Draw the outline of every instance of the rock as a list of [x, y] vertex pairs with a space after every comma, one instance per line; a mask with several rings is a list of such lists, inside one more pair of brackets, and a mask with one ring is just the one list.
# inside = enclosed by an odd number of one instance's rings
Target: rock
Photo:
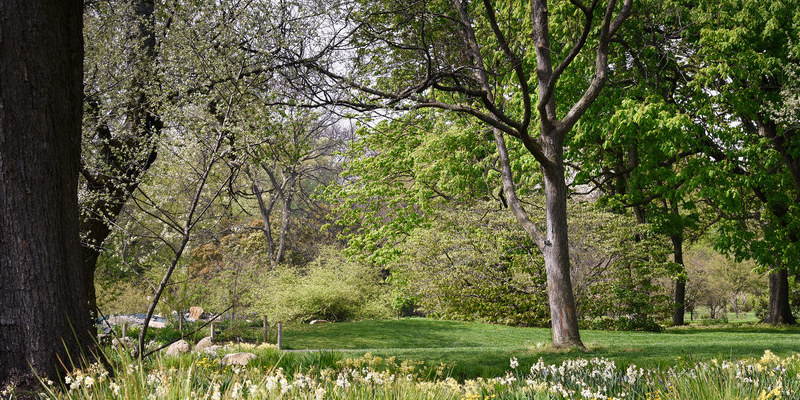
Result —
[[222, 346], [216, 345], [212, 345], [203, 349], [202, 351], [207, 354], [213, 354], [217, 352], [218, 350], [222, 348]]
[[143, 318], [141, 319], [134, 316], [128, 315], [116, 315], [108, 318], [107, 320], [109, 324], [114, 325], [120, 325], [124, 323], [128, 323], [128, 325], [132, 326], [143, 325]]
[[198, 351], [196, 352], [202, 351], [207, 348], [212, 346], [213, 344], [211, 337], [206, 337], [202, 339], [195, 345], [194, 351]]
[[192, 319], [196, 320], [200, 319], [201, 315], [204, 313], [204, 309], [202, 307], [194, 306], [189, 308], [189, 315]]
[[232, 353], [225, 355], [221, 361], [221, 365], [234, 365], [245, 366], [252, 360], [257, 358], [256, 354], [250, 353]]
[[311, 325], [316, 324], [326, 323], [330, 323], [330, 321], [324, 320], [312, 320], [310, 323]]
[[190, 345], [184, 340], [179, 340], [169, 346], [166, 352], [166, 356], [177, 356], [184, 353], [188, 353], [191, 349]]
[[166, 326], [166, 324], [167, 323], [158, 321], [150, 320], [148, 324], [148, 327], [155, 328], [165, 328]]

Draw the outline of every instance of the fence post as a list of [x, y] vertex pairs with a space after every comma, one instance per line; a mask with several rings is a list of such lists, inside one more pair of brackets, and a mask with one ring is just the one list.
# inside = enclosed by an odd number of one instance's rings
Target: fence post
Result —
[[183, 338], [183, 315], [181, 311], [179, 311], [177, 317], [178, 315], [178, 327], [182, 340]]
[[210, 325], [210, 332], [211, 330], [210, 337], [210, 338], [213, 343], [215, 340], [215, 324], [213, 321]]
[[268, 342], [268, 319], [267, 315], [264, 315], [263, 318], [263, 342], [266, 343]]
[[122, 336], [123, 338], [127, 337], [128, 322], [123, 322], [122, 325]]
[[277, 346], [278, 350], [281, 350], [282, 348], [282, 324], [283, 323], [279, 322], [277, 324]]

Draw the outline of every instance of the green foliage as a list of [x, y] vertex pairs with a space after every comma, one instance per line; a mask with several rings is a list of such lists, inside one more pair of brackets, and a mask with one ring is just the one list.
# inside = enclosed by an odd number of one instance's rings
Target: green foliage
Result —
[[[476, 320], [523, 326], [546, 326], [549, 322], [548, 300], [543, 260], [526, 233], [520, 228], [508, 210], [496, 208], [495, 203], [479, 203], [457, 210], [434, 210], [429, 223], [413, 230], [397, 248], [400, 255], [389, 265], [394, 286], [405, 296], [418, 299], [418, 309], [430, 315], [449, 319]], [[574, 239], [571, 246], [572, 279], [580, 316], [588, 326], [626, 330], [661, 330], [655, 320], [663, 317], [667, 309], [668, 299], [656, 282], [657, 278], [668, 274], [667, 249], [657, 236], [636, 240], [637, 235], [646, 235], [646, 225], [636, 225], [626, 217], [601, 210], [588, 203], [570, 202], [570, 233]], [[540, 199], [530, 198], [531, 207], [543, 207]]]
[[404, 317], [408, 317], [413, 315], [418, 307], [419, 302], [419, 298], [417, 296], [409, 295], [404, 295], [401, 293], [397, 293], [392, 300], [391, 305], [392, 309], [396, 312], [398, 317], [402, 316]]
[[484, 130], [464, 119], [428, 111], [407, 114], [399, 120], [381, 122], [372, 127], [364, 127], [357, 132], [358, 139], [352, 143], [347, 155], [348, 161], [340, 183], [329, 185], [324, 197], [331, 203], [334, 222], [344, 228], [342, 238], [347, 240], [349, 252], [379, 265], [385, 265], [400, 253], [395, 246], [412, 230], [427, 223], [432, 210], [451, 201], [468, 201], [476, 197], [485, 198], [497, 193], [499, 186], [499, 174], [492, 169], [494, 145]]
[[306, 322], [316, 319], [336, 321], [387, 317], [393, 315], [379, 271], [343, 255], [337, 249], [327, 248], [322, 250], [318, 258], [304, 267], [279, 266], [272, 271], [262, 274], [255, 285], [254, 308], [262, 314], [269, 315], [272, 320]]
[[96, 284], [97, 302], [98, 306], [103, 313], [107, 315], [112, 314], [128, 314], [141, 312], [146, 309], [149, 304], [145, 291], [127, 281], [119, 281], [115, 282], [99, 282]]
[[[797, 45], [800, 41], [800, 4], [795, 0], [783, 0], [767, 2], [738, 0], [722, 2], [700, 2], [692, 14], [699, 29], [695, 38], [698, 49], [696, 57], [701, 68], [694, 83], [699, 90], [714, 91], [713, 101], [707, 106], [713, 130], [726, 154], [723, 164], [729, 175], [726, 182], [720, 184], [716, 198], [721, 209], [733, 216], [720, 225], [718, 247], [733, 252], [738, 259], [754, 259], [763, 269], [784, 266], [796, 271], [800, 252], [797, 198], [800, 188], [796, 173], [800, 143], [795, 131], [798, 118], [796, 112], [774, 113], [775, 109], [792, 110], [792, 98], [784, 94], [797, 83], [792, 76], [797, 67]], [[755, 221], [744, 221], [756, 214]]]
[[436, 211], [429, 225], [412, 230], [398, 248], [401, 255], [389, 265], [393, 273], [394, 282], [402, 282], [400, 289], [419, 299], [418, 308], [430, 315], [451, 319], [471, 320], [475, 319], [505, 324], [542, 326], [548, 322], [549, 312], [547, 307], [546, 280], [541, 256], [533, 252], [533, 243], [507, 210], [491, 208], [488, 203], [466, 209]]
[[650, 225], [636, 223], [631, 217], [610, 212], [586, 203], [570, 204], [570, 231], [575, 239], [571, 245], [571, 262], [574, 270], [573, 279], [579, 311], [586, 326], [602, 329], [658, 331], [662, 329], [656, 321], [664, 319], [669, 307], [669, 298], [663, 288], [658, 285], [658, 280], [672, 275], [674, 266], [667, 258], [670, 249], [662, 236], [654, 234]]

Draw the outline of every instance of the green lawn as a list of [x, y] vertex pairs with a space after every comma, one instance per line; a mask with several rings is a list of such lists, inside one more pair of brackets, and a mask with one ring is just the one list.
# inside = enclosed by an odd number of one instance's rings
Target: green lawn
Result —
[[780, 328], [768, 326], [690, 327], [670, 329], [662, 333], [582, 331], [582, 339], [589, 349], [586, 353], [578, 351], [562, 352], [548, 348], [550, 330], [539, 328], [519, 328], [487, 324], [415, 319], [284, 326], [283, 343], [285, 349], [322, 349], [343, 350], [346, 357], [355, 357], [368, 352], [378, 355], [425, 361], [429, 365], [443, 362], [453, 366], [452, 375], [458, 378], [478, 376], [496, 376], [507, 370], [510, 357], [517, 357], [524, 369], [542, 357], [546, 363], [555, 363], [567, 358], [605, 357], [616, 361], [618, 365], [635, 364], [640, 366], [661, 367], [687, 361], [701, 360], [760, 357], [767, 348], [779, 355], [784, 356], [800, 351], [800, 327]]

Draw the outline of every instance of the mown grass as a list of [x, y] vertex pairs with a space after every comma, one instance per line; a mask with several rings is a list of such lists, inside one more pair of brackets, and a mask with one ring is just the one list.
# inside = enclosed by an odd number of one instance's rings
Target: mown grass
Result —
[[685, 362], [749, 358], [758, 358], [768, 349], [783, 357], [800, 351], [800, 327], [776, 327], [764, 325], [748, 325], [670, 328], [660, 333], [638, 332], [582, 331], [582, 338], [589, 352], [553, 350], [549, 345], [550, 333], [548, 329], [511, 327], [488, 324], [433, 320], [413, 318], [411, 319], [307, 325], [290, 325], [283, 328], [283, 349], [317, 349], [340, 350], [348, 357], [357, 357], [368, 352], [384, 357], [395, 356], [399, 358], [425, 361], [429, 365], [445, 363], [452, 367], [451, 374], [458, 379], [498, 376], [507, 370], [509, 357], [517, 357], [523, 366], [534, 364], [540, 357], [547, 363], [558, 363], [566, 359], [581, 357], [605, 357], [623, 365], [634, 364], [651, 368], [664, 368]]

